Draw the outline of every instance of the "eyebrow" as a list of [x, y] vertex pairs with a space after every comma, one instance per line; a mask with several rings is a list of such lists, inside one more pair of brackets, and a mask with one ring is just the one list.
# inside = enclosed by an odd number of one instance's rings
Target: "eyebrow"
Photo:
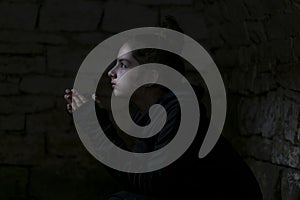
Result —
[[120, 62], [125, 61], [129, 63], [130, 64], [132, 63], [127, 59], [123, 58], [119, 59], [120, 58], [116, 59]]

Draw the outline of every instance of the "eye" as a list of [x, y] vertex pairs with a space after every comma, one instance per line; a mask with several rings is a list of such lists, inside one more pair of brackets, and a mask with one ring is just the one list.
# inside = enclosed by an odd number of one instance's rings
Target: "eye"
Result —
[[124, 63], [120, 63], [120, 68], [122, 69], [126, 69], [127, 67]]

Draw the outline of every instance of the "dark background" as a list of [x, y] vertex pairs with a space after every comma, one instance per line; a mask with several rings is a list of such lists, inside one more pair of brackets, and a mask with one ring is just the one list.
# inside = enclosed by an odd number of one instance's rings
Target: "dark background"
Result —
[[254, 173], [261, 187], [265, 200], [298, 200], [300, 196], [300, 55], [300, 0], [206, 0], [202, 1], [190, 0], [149, 0], [141, 1], [135, 0], [119, 1], [71, 0], [7, 0], [0, 3], [0, 199], [34, 199], [38, 200], [65, 199], [104, 199], [109, 194], [118, 190], [117, 186], [103, 168], [101, 164], [90, 155], [82, 144], [75, 130], [70, 117], [66, 114], [63, 96], [65, 87], [72, 87], [76, 72], [84, 58], [96, 45], [115, 33], [132, 28], [157, 25], [164, 15], [170, 14], [174, 16], [187, 34], [197, 40], [210, 54], [221, 71], [227, 91], [228, 99], [228, 110], [227, 119], [223, 134], [243, 157]]

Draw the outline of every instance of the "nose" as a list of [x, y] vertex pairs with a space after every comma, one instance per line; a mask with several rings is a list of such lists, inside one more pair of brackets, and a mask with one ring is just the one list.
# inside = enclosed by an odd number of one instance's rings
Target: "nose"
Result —
[[111, 78], [116, 78], [117, 72], [116, 74], [116, 70], [117, 66], [114, 66], [113, 68], [108, 71], [108, 76]]

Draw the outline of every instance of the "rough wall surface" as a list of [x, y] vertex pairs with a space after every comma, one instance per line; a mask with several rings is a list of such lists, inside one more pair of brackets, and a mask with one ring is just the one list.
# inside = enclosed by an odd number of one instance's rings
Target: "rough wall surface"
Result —
[[300, 200], [300, 25], [300, 0], [198, 0], [129, 0], [125, 1], [111, 0], [104, 1], [90, 0], [1, 0], [0, 6], [0, 199], [105, 199], [107, 195], [117, 190], [113, 181], [104, 170], [100, 163], [89, 154], [81, 143], [70, 118], [66, 113], [63, 97], [64, 89], [72, 86], [76, 72], [87, 53], [103, 40], [111, 35], [127, 29], [146, 26], [156, 26], [162, 17], [169, 14], [175, 16], [185, 32], [202, 44], [214, 59], [221, 72], [226, 86], [228, 98], [228, 112], [226, 124], [223, 133], [248, 163], [260, 184], [265, 200]]

